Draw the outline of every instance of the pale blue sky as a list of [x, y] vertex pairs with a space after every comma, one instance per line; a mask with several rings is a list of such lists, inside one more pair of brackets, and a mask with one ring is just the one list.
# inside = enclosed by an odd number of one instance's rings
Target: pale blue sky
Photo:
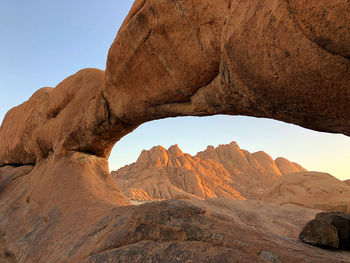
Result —
[[[26, 101], [38, 88], [46, 86], [55, 86], [65, 78], [83, 68], [92, 67], [104, 69], [108, 50], [117, 32], [133, 1], [123, 0], [116, 1], [108, 0], [97, 1], [87, 0], [61, 1], [27, 0], [0, 0], [0, 115], [0, 122], [9, 108]], [[350, 138], [342, 135], [329, 134], [311, 131], [292, 125], [272, 120], [229, 116], [214, 116], [212, 117], [198, 118], [188, 117], [162, 120], [150, 122], [143, 125], [117, 143], [110, 158], [110, 169], [115, 169], [136, 160], [141, 150], [150, 148], [155, 145], [162, 145], [166, 148], [173, 144], [177, 143], [183, 151], [193, 154], [206, 148], [207, 144], [216, 145], [235, 141], [243, 148], [252, 152], [262, 150], [268, 153], [274, 158], [282, 156], [299, 163], [309, 170], [323, 171], [328, 172], [341, 179], [350, 179]]]

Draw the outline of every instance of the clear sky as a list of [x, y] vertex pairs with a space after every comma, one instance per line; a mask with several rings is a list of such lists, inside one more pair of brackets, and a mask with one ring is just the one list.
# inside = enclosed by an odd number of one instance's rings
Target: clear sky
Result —
[[[129, 0], [107, 0], [97, 1], [87, 0], [61, 1], [33, 0], [0, 0], [0, 122], [9, 109], [25, 101], [40, 87], [55, 86], [65, 78], [83, 68], [91, 67], [104, 69], [108, 50], [122, 22], [133, 2]], [[155, 145], [161, 145], [167, 148], [171, 145], [177, 143], [183, 151], [193, 154], [206, 148], [209, 144], [215, 146], [235, 141], [243, 148], [251, 152], [263, 150], [275, 158], [282, 156], [299, 163], [309, 170], [328, 172], [341, 179], [350, 179], [350, 138], [342, 135], [329, 134], [312, 131], [293, 125], [271, 120], [237, 116], [213, 116], [200, 118], [189, 117], [160, 120], [144, 124], [116, 144], [110, 158], [110, 169], [114, 170], [136, 160], [141, 150], [150, 148]]]

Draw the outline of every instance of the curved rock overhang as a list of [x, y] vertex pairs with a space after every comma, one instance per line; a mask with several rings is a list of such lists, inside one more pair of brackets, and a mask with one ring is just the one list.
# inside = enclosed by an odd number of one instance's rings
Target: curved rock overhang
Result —
[[79, 151], [107, 158], [115, 142], [144, 122], [167, 117], [192, 115], [199, 116], [219, 114], [244, 115], [271, 118], [299, 125], [311, 129], [350, 135], [350, 34], [348, 1], [334, 1], [331, 6], [325, 1], [254, 1], [230, 1], [226, 0], [204, 1], [172, 1], [140, 0], [135, 2], [109, 51], [106, 72], [94, 69], [83, 70], [66, 79], [55, 88], [44, 88], [39, 90], [27, 102], [8, 111], [0, 130], [0, 164], [31, 164], [46, 158], [51, 153], [63, 155], [67, 151]]

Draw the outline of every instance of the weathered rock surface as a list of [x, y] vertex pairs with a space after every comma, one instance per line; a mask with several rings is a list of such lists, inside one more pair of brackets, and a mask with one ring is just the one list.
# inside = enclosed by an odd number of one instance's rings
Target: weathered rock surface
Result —
[[338, 212], [323, 212], [316, 215], [315, 219], [318, 220], [326, 222], [332, 224], [337, 230], [338, 237], [339, 241], [339, 249], [343, 249], [350, 250], [350, 215]]
[[[109, 260], [113, 262], [145, 262], [149, 261], [158, 262], [313, 262], [336, 262], [347, 261], [348, 253], [331, 252], [303, 245], [295, 240], [298, 234], [296, 230], [301, 228], [302, 221], [312, 217], [318, 211], [301, 208], [284, 208], [253, 201], [242, 201], [226, 199], [209, 199], [204, 202], [200, 201], [185, 202], [181, 201], [171, 201], [151, 203], [142, 206], [132, 212], [132, 220], [127, 227], [121, 228], [130, 230], [127, 232], [121, 231], [128, 238], [136, 236], [142, 241], [131, 244], [127, 243], [121, 246], [120, 237], [109, 233], [114, 229], [120, 220], [120, 216], [111, 215], [115, 224], [108, 227], [106, 221], [97, 227], [103, 229], [100, 234], [102, 237], [105, 233], [108, 235], [107, 240], [115, 240], [114, 246], [107, 248], [102, 242], [101, 247], [97, 247], [92, 255], [83, 262], [104, 262]], [[159, 209], [160, 213], [155, 216], [154, 211]], [[278, 249], [276, 244], [280, 245], [284, 249]]]
[[272, 186], [262, 195], [261, 200], [281, 205], [289, 204], [293, 204], [325, 211], [337, 211], [345, 213], [350, 213], [350, 188], [347, 184], [328, 174], [315, 172], [301, 172], [303, 173], [291, 174], [284, 176]]
[[337, 230], [333, 225], [324, 221], [315, 219], [310, 221], [309, 221], [303, 229], [299, 236], [299, 239], [303, 242], [313, 245], [322, 247], [331, 248], [339, 248], [339, 240]]
[[236, 1], [218, 0], [209, 2], [204, 0], [167, 2], [138, 0], [135, 4], [132, 11], [121, 28], [109, 52], [106, 71], [107, 94], [115, 101], [110, 108], [113, 114], [131, 123], [155, 118], [183, 115], [238, 114], [268, 117], [298, 124], [312, 129], [349, 134], [349, 86], [350, 82], [348, 48], [350, 5], [347, 1], [338, 0], [330, 5], [325, 1], [287, 1], [275, 0], [271, 2], [261, 1]]
[[[115, 142], [144, 122], [167, 117], [189, 115], [237, 114], [278, 119], [313, 129], [350, 135], [350, 84], [349, 33], [350, 2], [343, 0], [328, 1], [282, 0], [264, 1], [260, 0], [240, 1], [219, 0], [207, 1], [202, 0], [184, 1], [136, 0], [109, 51], [106, 72], [93, 69], [83, 70], [66, 79], [55, 88], [42, 88], [27, 101], [8, 112], [0, 128], [0, 166], [13, 165], [17, 166], [30, 165], [35, 166], [31, 172], [15, 170], [20, 176], [13, 178], [12, 170], [21, 168], [1, 168], [0, 217], [0, 229], [9, 251], [21, 262], [77, 262], [82, 259], [104, 261], [92, 257], [91, 252], [98, 247], [94, 241], [102, 229], [89, 230], [107, 215], [127, 218], [120, 225], [130, 222], [126, 212], [135, 208], [118, 207], [128, 204], [128, 200], [118, 189], [108, 173], [107, 159]], [[247, 250], [234, 248], [229, 237], [229, 245], [215, 246], [202, 240], [185, 239], [180, 227], [176, 241], [165, 240], [160, 247], [157, 241], [142, 241], [142, 237], [157, 236], [152, 234], [129, 240], [137, 240], [132, 249], [128, 250], [127, 242], [116, 242], [122, 233], [110, 232], [115, 238], [101, 240], [106, 253], [115, 253], [114, 244], [118, 244], [123, 254], [116, 254], [118, 258], [136, 255], [135, 262], [140, 261], [152, 253], [169, 262], [176, 257], [166, 257], [166, 250], [193, 260], [202, 259], [199, 252], [204, 249], [211, 250], [203, 260], [224, 262], [237, 255], [236, 261], [279, 260], [297, 262], [309, 261], [326, 262], [345, 261], [341, 255], [320, 251], [273, 235], [259, 234], [256, 229], [247, 231], [246, 238], [261, 237]], [[204, 220], [203, 226], [215, 226], [219, 229], [236, 229], [235, 238], [243, 233], [243, 229], [217, 218]], [[143, 215], [162, 216], [155, 203], [153, 208]], [[79, 240], [84, 234], [91, 245]], [[186, 211], [186, 204], [180, 203], [180, 211]], [[265, 161], [265, 157], [261, 154], [257, 157]], [[151, 224], [151, 229], [161, 229]], [[276, 244], [286, 249], [276, 249]]]
[[195, 156], [183, 153], [177, 145], [172, 146], [167, 150], [160, 146], [154, 147], [148, 151], [143, 150], [136, 162], [111, 173], [118, 186], [129, 199], [138, 200], [145, 200], [186, 198], [207, 198], [224, 197], [236, 199], [257, 199], [269, 187], [273, 184], [285, 173], [307, 171], [299, 165], [290, 162], [286, 159], [278, 158], [275, 163], [272, 158], [267, 154], [263, 152], [258, 152], [252, 154], [245, 150], [240, 149], [237, 143], [233, 142], [227, 145], [221, 145], [216, 148], [212, 146], [208, 146], [206, 150], [199, 153]]
[[110, 126], [108, 104], [104, 96], [104, 72], [96, 69], [84, 69], [64, 80], [55, 88], [43, 88], [39, 90], [26, 102], [10, 110], [6, 115], [0, 128], [0, 158], [1, 164], [33, 164], [43, 159], [47, 159], [54, 154], [63, 156], [68, 152], [81, 152], [103, 157], [108, 157], [114, 142], [127, 133], [128, 128], [120, 123], [113, 127], [115, 133], [112, 136], [109, 132]]
[[350, 187], [350, 179], [348, 180], [342, 181], [345, 183], [349, 185]]
[[106, 160], [102, 158], [90, 157], [80, 153], [76, 153], [70, 156], [56, 160], [52, 159], [48, 166], [24, 167], [0, 167], [0, 176], [2, 184], [0, 195], [0, 220], [1, 232], [8, 251], [14, 255], [17, 262], [80, 262], [70, 258], [69, 252], [78, 242], [77, 238], [85, 235], [90, 227], [110, 213], [111, 209], [121, 205], [125, 197], [120, 197], [118, 189], [113, 187], [113, 180], [109, 175], [100, 173], [105, 170]]
[[284, 158], [280, 157], [274, 161], [276, 165], [282, 174], [284, 175], [301, 172], [306, 172], [307, 170], [298, 164], [290, 161]]
[[299, 239], [304, 242], [317, 246], [325, 247], [334, 248], [345, 250], [350, 250], [350, 215], [337, 212], [323, 212], [316, 215], [315, 219], [312, 220], [306, 224], [299, 236]]
[[17, 261], [15, 256], [8, 248], [6, 242], [2, 236], [0, 236], [0, 263], [16, 263]]
[[[1, 226], [8, 256], [12, 254], [16, 262], [127, 262], [235, 262], [239, 261], [248, 262], [269, 262], [268, 258], [274, 258], [286, 262], [350, 262], [350, 254], [323, 250], [309, 246], [297, 241], [298, 234], [307, 221], [313, 218], [318, 211], [299, 207], [282, 207], [255, 201], [224, 199], [215, 199], [183, 201], [176, 200], [150, 203], [138, 206], [117, 206], [95, 196], [87, 196], [84, 189], [68, 189], [62, 206], [59, 202], [54, 203], [50, 201], [50, 205], [36, 203], [34, 198], [28, 197], [25, 185], [29, 185], [32, 176], [44, 176], [34, 169], [28, 174], [19, 168], [2, 167], [0, 171], [1, 179], [15, 175], [17, 179], [9, 181], [0, 195]], [[70, 199], [69, 192], [75, 191], [82, 197]], [[42, 195], [49, 198], [51, 188]], [[97, 196], [100, 189], [96, 189]]]
[[[338, 0], [329, 5], [324, 1], [295, 1], [291, 2], [276, 0], [268, 4], [263, 1], [249, 1], [245, 2], [224, 0], [206, 1], [202, 0], [188, 1], [175, 1], [137, 0], [121, 28], [109, 51], [106, 72], [90, 69], [81, 71], [65, 80], [54, 89], [46, 88], [40, 90], [27, 102], [11, 110], [5, 118], [0, 131], [0, 163], [5, 164], [30, 164], [47, 157], [51, 151], [60, 154], [64, 151], [83, 151], [107, 158], [114, 143], [142, 123], [151, 120], [173, 116], [188, 115], [238, 114], [272, 118], [294, 123], [312, 129], [349, 134], [350, 126], [350, 73], [349, 45], [346, 34], [349, 30], [350, 4], [343, 0]], [[326, 22], [319, 19], [323, 15]]]

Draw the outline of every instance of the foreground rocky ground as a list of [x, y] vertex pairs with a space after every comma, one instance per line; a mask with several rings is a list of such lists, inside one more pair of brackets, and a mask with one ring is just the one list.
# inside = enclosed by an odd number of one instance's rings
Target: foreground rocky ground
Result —
[[173, 200], [126, 206], [118, 206], [99, 200], [85, 200], [85, 204], [69, 198], [64, 202], [64, 206], [51, 206], [47, 214], [41, 206], [28, 198], [28, 185], [35, 173], [31, 166], [21, 167], [7, 167], [0, 168], [1, 201], [0, 206], [0, 224], [3, 235], [2, 251], [5, 262], [207, 262], [350, 262], [350, 252], [326, 250], [311, 246], [298, 241], [298, 236], [304, 225], [320, 211], [289, 204], [281, 206], [258, 201], [225, 199], [191, 200]]
[[[125, 234], [126, 240], [116, 239], [114, 245], [109, 247], [103, 243], [85, 262], [226, 262], [350, 262], [350, 253], [346, 252], [327, 251], [303, 244], [297, 240], [299, 232], [306, 221], [312, 218], [317, 211], [293, 207], [283, 208], [256, 201], [242, 201], [226, 199], [210, 199], [206, 201], [187, 202], [181, 201], [166, 201], [151, 203], [137, 207], [130, 207], [126, 208], [132, 215], [126, 225], [129, 230]], [[124, 229], [123, 225], [116, 226], [116, 223], [111, 226], [104, 222], [99, 227], [103, 228], [101, 235], [107, 234], [107, 240], [115, 239], [116, 235], [110, 232], [111, 230]], [[120, 216], [112, 215], [108, 218], [113, 222], [120, 222]]]

